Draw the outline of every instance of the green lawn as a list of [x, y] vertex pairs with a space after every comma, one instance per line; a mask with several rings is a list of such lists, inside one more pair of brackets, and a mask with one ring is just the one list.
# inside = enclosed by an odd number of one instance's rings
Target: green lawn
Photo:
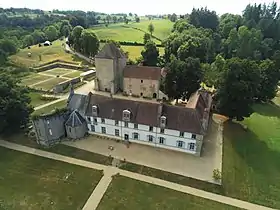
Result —
[[32, 114], [32, 115], [36, 115], [47, 114], [51, 112], [57, 108], [58, 109], [65, 108], [66, 106], [66, 104], [67, 100], [64, 100], [60, 101], [56, 103], [50, 105], [41, 109], [37, 110], [35, 110]]
[[72, 73], [67, 73], [69, 74], [64, 75], [64, 77], [71, 78], [81, 77], [80, 76], [80, 74], [84, 72], [82, 71], [74, 70], [76, 71], [72, 71]]
[[58, 77], [59, 78], [54, 78], [49, 80], [45, 82], [43, 82], [34, 86], [33, 87], [37, 89], [48, 90], [52, 90], [54, 86], [62, 82], [67, 81], [67, 79], [60, 78]]
[[23, 78], [21, 82], [21, 84], [28, 86], [35, 84], [39, 82], [44, 81], [48, 79], [49, 79], [53, 78], [50, 76], [35, 74], [31, 74], [33, 75], [30, 75], [26, 77]]
[[113, 180], [110, 184], [97, 209], [98, 210], [165, 210], [181, 210], [185, 209], [190, 210], [198, 210], [202, 209], [215, 210], [226, 210], [240, 209], [234, 207], [223, 204], [213, 201], [187, 194], [179, 192], [162, 187], [132, 179], [120, 176], [114, 176]]
[[247, 126], [248, 130], [243, 129], [238, 123], [226, 123], [224, 131], [224, 146], [223, 169], [223, 184], [225, 194], [228, 196], [234, 197], [251, 202], [280, 209], [280, 126], [280, 109], [278, 106], [267, 104], [259, 104], [254, 106], [255, 113], [251, 115], [251, 117], [246, 119], [241, 123]]
[[85, 203], [102, 176], [103, 172], [66, 163], [19, 152], [0, 147], [0, 152], [1, 156], [0, 161], [0, 166], [1, 170], [0, 177], [0, 209], [5, 209], [14, 210], [23, 209], [36, 210], [43, 209], [54, 210], [63, 209], [72, 210], [81, 209]]
[[42, 73], [46, 74], [55, 75], [53, 76], [61, 75], [73, 72], [74, 71], [70, 69], [60, 68], [55, 68], [53, 69], [41, 72]]
[[42, 97], [42, 93], [32, 91], [32, 93], [31, 91], [28, 95], [30, 96], [31, 100], [31, 105], [34, 107], [39, 106], [43, 104], [47, 103], [54, 100], [54, 99], [49, 98], [47, 99]]
[[[134, 60], [135, 60], [141, 56], [141, 53], [144, 48], [144, 46], [130, 46], [122, 45], [121, 47], [124, 51], [129, 53], [129, 59]], [[160, 55], [163, 55], [164, 53], [164, 48], [162, 47], [158, 47]]]
[[[19, 65], [23, 65], [29, 67], [37, 66], [37, 65], [41, 64], [54, 60], [61, 59], [59, 60], [72, 61], [76, 61], [80, 62], [81, 61], [71, 54], [64, 51], [64, 47], [61, 45], [65, 42], [63, 41], [58, 40], [53, 42], [51, 46], [46, 46], [38, 47], [38, 45], [31, 46], [31, 49], [26, 48], [21, 50], [16, 54], [11, 56], [10, 59], [15, 63]], [[31, 57], [27, 57], [29, 52], [33, 53], [32, 54]], [[41, 60], [40, 62], [39, 55], [41, 55]]]

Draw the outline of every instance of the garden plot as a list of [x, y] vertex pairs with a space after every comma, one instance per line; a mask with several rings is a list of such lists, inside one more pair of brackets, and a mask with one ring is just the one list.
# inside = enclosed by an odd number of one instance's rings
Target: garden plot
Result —
[[54, 78], [49, 80], [45, 82], [40, 83], [34, 86], [33, 87], [37, 89], [40, 89], [48, 91], [53, 89], [55, 85], [56, 85], [62, 82], [67, 81], [67, 79], [60, 78], [58, 77], [59, 78]]

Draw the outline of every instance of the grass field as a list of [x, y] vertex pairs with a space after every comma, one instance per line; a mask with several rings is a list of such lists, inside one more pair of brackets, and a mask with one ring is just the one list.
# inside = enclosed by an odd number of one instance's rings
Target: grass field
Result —
[[72, 71], [72, 73], [67, 73], [69, 74], [64, 75], [64, 77], [73, 78], [80, 77], [80, 74], [84, 72], [83, 71], [79, 71], [75, 70], [76, 71]]
[[52, 90], [55, 85], [65, 81], [67, 81], [67, 79], [59, 78], [55, 78], [51, 79], [45, 82], [43, 82], [34, 86], [33, 87], [37, 89], [48, 90]]
[[[61, 59], [59, 60], [71, 61], [75, 61], [80, 62], [80, 59], [77, 58], [71, 54], [64, 51], [64, 47], [62, 46], [63, 42], [63, 41], [58, 40], [53, 42], [51, 46], [46, 46], [38, 47], [38, 45], [31, 46], [31, 49], [26, 48], [21, 50], [16, 54], [11, 56], [10, 59], [15, 63], [19, 65], [23, 65], [29, 67], [37, 66], [37, 65], [41, 64], [54, 60]], [[29, 52], [33, 53], [32, 54], [31, 57], [27, 57]], [[41, 60], [40, 62], [39, 55], [41, 55]]]
[[49, 79], [53, 78], [45, 75], [33, 74], [31, 75], [30, 75], [22, 79], [21, 84], [28, 86], [35, 84], [48, 79]]
[[224, 136], [223, 178], [224, 190], [226, 195], [275, 208], [280, 209], [280, 126], [280, 107], [270, 104], [258, 104], [254, 106], [255, 113], [251, 115], [251, 117], [246, 119], [241, 123], [247, 126], [248, 130], [243, 129], [242, 126], [236, 123], [229, 122], [225, 125]]
[[67, 100], [64, 100], [60, 101], [51, 105], [35, 111], [31, 114], [34, 115], [38, 115], [45, 114], [49, 113], [57, 108], [59, 109], [61, 108], [65, 108], [66, 106], [66, 104]]
[[45, 209], [52, 210], [63, 209], [72, 210], [81, 209], [85, 203], [102, 176], [102, 172], [62, 162], [36, 156], [15, 151], [0, 147], [0, 152], [1, 156], [0, 161], [0, 166], [1, 170], [0, 177], [0, 209], [7, 209], [11, 210], [26, 209], [32, 210]]
[[30, 96], [31, 100], [31, 105], [35, 107], [38, 106], [39, 106], [46, 103], [53, 101], [54, 99], [43, 100], [42, 97], [42, 93], [34, 92], [33, 91], [28, 94]]
[[73, 72], [74, 71], [70, 69], [60, 68], [53, 68], [53, 69], [41, 72], [44, 74], [49, 74], [54, 76], [61, 75]]
[[120, 176], [114, 176], [113, 180], [109, 186], [97, 209], [98, 210], [120, 209], [121, 210], [171, 210], [179, 210], [183, 209], [194, 210], [206, 209], [211, 210], [226, 210], [240, 209], [216, 202], [175, 191], [162, 187], [132, 179]]
[[[138, 59], [141, 55], [141, 51], [145, 48], [142, 46], [128, 46], [122, 45], [121, 47], [124, 51], [129, 53], [129, 59], [134, 60], [136, 60], [137, 57]], [[163, 55], [164, 53], [164, 48], [162, 47], [158, 47], [160, 55]]]

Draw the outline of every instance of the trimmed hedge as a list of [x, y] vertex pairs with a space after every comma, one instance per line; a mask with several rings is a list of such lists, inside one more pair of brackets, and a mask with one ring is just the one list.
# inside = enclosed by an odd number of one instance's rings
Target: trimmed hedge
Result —
[[[130, 46], [145, 46], [144, 43], [135, 42], [123, 41], [119, 41], [117, 42], [121, 45]], [[100, 42], [102, 43], [106, 43], [110, 40], [107, 40], [101, 39]], [[157, 47], [165, 47], [161, 44], [156, 44]]]

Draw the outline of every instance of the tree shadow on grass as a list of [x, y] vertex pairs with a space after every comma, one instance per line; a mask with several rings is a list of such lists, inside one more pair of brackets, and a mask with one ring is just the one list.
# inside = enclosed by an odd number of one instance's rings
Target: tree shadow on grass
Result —
[[257, 113], [261, 115], [272, 117], [276, 117], [280, 118], [280, 107], [276, 104], [272, 102], [270, 103], [260, 103], [256, 104], [253, 106], [253, 110]]
[[268, 147], [265, 141], [260, 139], [257, 135], [250, 130], [246, 130], [238, 123], [229, 122], [225, 124], [224, 147], [225, 159], [224, 157], [223, 169], [226, 174], [223, 181], [227, 192], [230, 192], [231, 196], [270, 207], [276, 208], [280, 208], [280, 152], [279, 152]]

